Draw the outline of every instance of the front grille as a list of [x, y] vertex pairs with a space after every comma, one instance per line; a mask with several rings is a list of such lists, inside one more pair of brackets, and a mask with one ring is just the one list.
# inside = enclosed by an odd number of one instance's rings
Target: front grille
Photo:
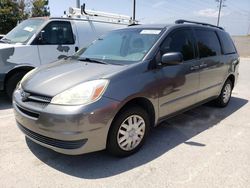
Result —
[[41, 135], [30, 130], [26, 128], [20, 124], [18, 122], [18, 126], [23, 133], [28, 136], [42, 143], [55, 147], [63, 149], [77, 149], [83, 146], [87, 141], [87, 139], [78, 140], [74, 141], [65, 141], [51, 138]]
[[31, 111], [29, 110], [24, 109], [24, 108], [17, 105], [16, 105], [19, 110], [23, 113], [29, 116], [37, 119], [38, 117], [39, 119], [39, 114]]
[[32, 101], [29, 101], [25, 102], [25, 103], [33, 107], [36, 107], [42, 109], [46, 107], [49, 103], [44, 103]]
[[50, 103], [52, 99], [51, 97], [36, 95], [29, 94], [31, 95], [28, 97], [28, 100], [33, 101], [44, 103]]
[[44, 96], [31, 93], [27, 92], [23, 90], [21, 90], [21, 94], [22, 100], [23, 102], [28, 104], [32, 106], [34, 106], [40, 108], [44, 108], [51, 102], [52, 98], [53, 97]]

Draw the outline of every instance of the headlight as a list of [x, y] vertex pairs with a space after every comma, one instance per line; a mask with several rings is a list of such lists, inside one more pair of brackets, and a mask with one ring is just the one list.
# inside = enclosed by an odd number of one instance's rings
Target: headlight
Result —
[[34, 71], [38, 69], [36, 68], [33, 69], [26, 74], [25, 75], [20, 82], [21, 83], [27, 78], [34, 72], [36, 72]]
[[51, 102], [52, 104], [67, 105], [84, 105], [97, 101], [102, 95], [107, 87], [109, 81], [104, 79], [99, 79], [101, 80], [95, 80], [86, 82], [73, 87], [53, 97]]

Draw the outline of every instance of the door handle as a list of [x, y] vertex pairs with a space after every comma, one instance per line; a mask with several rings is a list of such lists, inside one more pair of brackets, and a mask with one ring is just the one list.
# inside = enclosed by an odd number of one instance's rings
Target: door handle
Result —
[[200, 68], [204, 68], [208, 66], [207, 65], [206, 63], [202, 63], [200, 66]]
[[190, 67], [190, 70], [194, 71], [192, 70], [197, 70], [201, 67], [197, 65], [194, 65]]

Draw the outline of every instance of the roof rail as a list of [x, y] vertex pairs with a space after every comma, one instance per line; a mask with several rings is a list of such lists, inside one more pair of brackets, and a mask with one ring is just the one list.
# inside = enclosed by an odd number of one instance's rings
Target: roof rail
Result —
[[74, 8], [70, 7], [69, 10], [69, 15], [68, 13], [67, 17], [73, 17], [86, 19], [96, 21], [101, 21], [113, 23], [117, 23], [127, 25], [136, 24], [139, 22], [137, 21], [134, 22], [130, 16], [117, 14], [110, 13], [98, 11], [88, 10], [85, 9], [85, 4], [84, 4], [80, 7], [82, 8]]
[[206, 23], [193, 21], [185, 20], [179, 19], [181, 20], [177, 20], [176, 19], [175, 24], [179, 24], [188, 23], [197, 24], [207, 26], [218, 28], [222, 30], [224, 30], [224, 28], [210, 24]]

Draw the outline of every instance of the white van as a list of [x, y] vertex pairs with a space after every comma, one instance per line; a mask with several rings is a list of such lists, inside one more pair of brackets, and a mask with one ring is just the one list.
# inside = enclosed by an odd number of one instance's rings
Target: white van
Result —
[[16, 85], [27, 72], [34, 68], [43, 64], [49, 63], [64, 57], [70, 56], [83, 47], [86, 46], [100, 36], [112, 30], [125, 27], [131, 23], [131, 20], [129, 16], [118, 15], [94, 11], [88, 11], [92, 13], [88, 13], [84, 10], [70, 8], [70, 14], [63, 17], [51, 17], [33, 18], [23, 21], [0, 40], [0, 91], [5, 90], [8, 96], [11, 97]]

